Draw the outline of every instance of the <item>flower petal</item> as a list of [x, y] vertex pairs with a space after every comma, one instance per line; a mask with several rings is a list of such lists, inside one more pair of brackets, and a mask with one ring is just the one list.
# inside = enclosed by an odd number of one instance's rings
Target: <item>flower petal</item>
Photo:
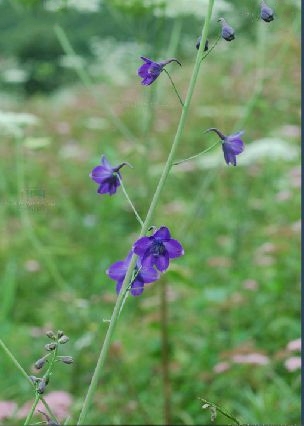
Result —
[[144, 78], [147, 77], [149, 68], [150, 68], [150, 64], [144, 63], [145, 64], [141, 65], [137, 72], [139, 76]]
[[142, 267], [139, 274], [140, 274], [144, 283], [150, 283], [156, 281], [159, 277], [159, 273], [153, 267], [143, 266]]
[[95, 182], [99, 184], [103, 182], [102, 181], [112, 176], [112, 170], [108, 170], [103, 167], [105, 166], [100, 166], [95, 167], [90, 174], [90, 176]]
[[181, 256], [184, 254], [184, 250], [182, 246], [179, 241], [176, 240], [171, 238], [169, 241], [167, 241], [163, 242], [164, 245], [167, 251], [170, 258], [176, 258]]
[[158, 270], [162, 272], [166, 270], [168, 268], [169, 264], [169, 255], [166, 251], [163, 255], [155, 256], [155, 260], [154, 258], [155, 264]]
[[144, 283], [143, 281], [139, 279], [135, 279], [135, 280], [132, 284], [131, 289], [130, 291], [133, 296], [138, 296], [142, 294], [144, 289]]
[[124, 260], [122, 261], [118, 261], [111, 265], [106, 272], [109, 277], [114, 280], [123, 280], [126, 274], [128, 267], [128, 263]]
[[109, 170], [109, 172], [112, 172], [112, 167], [110, 163], [108, 161], [104, 155], [103, 155], [101, 159], [101, 163], [103, 167]]
[[153, 241], [150, 236], [149, 238], [145, 236], [140, 238], [134, 243], [133, 248], [133, 252], [141, 257], [144, 256], [145, 253], [150, 247], [153, 243]]
[[163, 240], [161, 241], [169, 240], [171, 236], [168, 228], [164, 226], [162, 226], [153, 234], [153, 238], [157, 238]]

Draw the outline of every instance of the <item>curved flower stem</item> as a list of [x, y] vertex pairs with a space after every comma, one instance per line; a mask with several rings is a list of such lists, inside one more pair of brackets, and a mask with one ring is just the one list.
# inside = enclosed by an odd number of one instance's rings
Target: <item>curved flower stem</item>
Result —
[[171, 83], [176, 94], [178, 98], [180, 103], [181, 103], [181, 104], [183, 108], [184, 104], [174, 83], [168, 71], [164, 68], [163, 67], [163, 72], [164, 70], [170, 80]]
[[122, 180], [118, 174], [117, 175], [117, 176], [121, 185], [122, 191], [123, 191], [125, 196], [133, 211], [137, 219], [141, 226], [143, 226], [143, 222], [135, 207], [130, 198], [126, 190]]
[[221, 37], [221, 34], [219, 34], [218, 38], [216, 40], [209, 50], [205, 53], [205, 56], [204, 54], [201, 60], [202, 61], [207, 57], [216, 46]]
[[217, 142], [208, 148], [201, 152], [197, 154], [187, 158], [174, 163], [172, 164], [174, 165], [178, 165], [185, 162], [193, 159], [199, 157], [199, 156], [204, 154], [211, 150], [222, 141], [217, 141]]
[[[186, 119], [200, 68], [202, 52], [206, 42], [210, 24], [214, 0], [209, 0], [208, 5], [207, 13], [202, 31], [202, 37], [200, 46], [197, 55], [196, 60], [190, 81], [185, 101], [183, 106], [179, 123], [167, 160], [152, 200], [145, 219], [142, 226], [139, 238], [145, 235], [148, 229], [151, 225], [152, 218], [158, 204], [162, 190], [172, 166], [175, 153], [181, 139]], [[119, 315], [124, 298], [126, 289], [127, 289], [135, 266], [137, 255], [133, 254], [120, 292], [117, 299], [100, 353], [98, 359], [82, 408], [77, 425], [81, 425], [85, 424], [89, 408], [93, 398], [104, 362], [108, 353], [111, 341]]]

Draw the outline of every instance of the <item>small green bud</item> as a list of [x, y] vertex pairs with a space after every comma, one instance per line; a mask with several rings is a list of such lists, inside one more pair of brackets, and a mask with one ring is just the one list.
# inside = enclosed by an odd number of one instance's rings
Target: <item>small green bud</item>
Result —
[[64, 332], [62, 330], [58, 330], [57, 333], [58, 338], [62, 337], [64, 334]]
[[56, 349], [57, 345], [57, 343], [53, 342], [55, 343], [51, 343], [47, 344], [44, 346], [47, 351], [52, 351]]
[[63, 336], [59, 338], [58, 342], [61, 344], [64, 344], [68, 342], [69, 341], [69, 337], [65, 335], [63, 335]]
[[72, 364], [73, 362], [73, 358], [70, 356], [59, 356], [57, 357], [58, 361], [60, 361], [66, 364]]

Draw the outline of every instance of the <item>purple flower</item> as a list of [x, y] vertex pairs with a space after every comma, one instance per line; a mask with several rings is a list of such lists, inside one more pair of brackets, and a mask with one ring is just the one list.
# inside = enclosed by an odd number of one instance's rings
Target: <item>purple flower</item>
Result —
[[214, 128], [211, 128], [206, 131], [212, 131], [216, 132], [221, 139], [222, 141], [222, 147], [224, 155], [225, 160], [228, 166], [230, 164], [236, 166], [236, 155], [239, 155], [244, 149], [244, 143], [240, 137], [244, 132], [245, 131], [241, 131], [228, 136], [224, 136], [218, 129]]
[[[156, 281], [159, 277], [159, 273], [152, 267], [145, 266], [141, 264], [139, 257], [132, 275], [131, 283], [131, 287], [130, 291], [133, 296], [137, 296], [143, 293], [145, 283], [150, 283]], [[131, 250], [125, 260], [119, 261], [111, 265], [106, 272], [109, 277], [114, 280], [117, 281], [116, 286], [116, 290], [117, 294], [119, 293], [123, 283], [132, 255], [132, 252]]]
[[274, 21], [274, 13], [272, 9], [268, 6], [267, 5], [263, 0], [261, 3], [261, 8], [260, 15], [261, 19], [265, 21], [266, 22], [271, 22], [273, 19]]
[[180, 62], [177, 59], [173, 58], [163, 61], [159, 62], [155, 62], [149, 58], [141, 57], [141, 58], [144, 62], [145, 63], [141, 65], [138, 70], [138, 74], [142, 79], [141, 84], [145, 85], [149, 85], [153, 83], [157, 78], [163, 70], [164, 66], [172, 62], [176, 62], [181, 66]]
[[176, 258], [184, 254], [183, 248], [179, 241], [172, 239], [168, 228], [164, 226], [156, 230], [152, 236], [144, 236], [137, 240], [133, 246], [133, 252], [139, 256], [141, 260], [142, 265], [152, 267], [155, 265], [158, 270], [162, 272], [168, 268], [169, 264], [169, 259]]
[[112, 167], [104, 155], [101, 159], [101, 164], [93, 169], [89, 176], [95, 182], [100, 185], [97, 191], [100, 194], [104, 194], [108, 193], [109, 195], [113, 195], [116, 191], [120, 184], [119, 178], [121, 178], [120, 171], [119, 173], [120, 168], [128, 163], [123, 163], [116, 167]]
[[233, 28], [227, 24], [226, 20], [224, 18], [220, 18], [219, 17], [218, 22], [220, 22], [222, 26], [221, 36], [227, 41], [231, 41], [235, 39], [235, 33]]

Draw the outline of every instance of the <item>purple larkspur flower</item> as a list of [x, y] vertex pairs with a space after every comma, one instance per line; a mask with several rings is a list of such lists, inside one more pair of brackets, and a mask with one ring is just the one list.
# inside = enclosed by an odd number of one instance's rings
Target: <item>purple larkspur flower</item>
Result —
[[181, 64], [177, 59], [173, 58], [164, 61], [156, 62], [150, 59], [145, 57], [141, 57], [141, 59], [145, 62], [139, 67], [138, 71], [138, 75], [142, 78], [141, 84], [145, 85], [149, 85], [153, 83], [157, 78], [163, 70], [163, 69], [167, 64], [173, 62], [177, 62], [181, 67]]
[[141, 260], [142, 265], [146, 265], [152, 267], [155, 265], [158, 270], [162, 272], [168, 268], [169, 264], [169, 259], [177, 258], [183, 255], [184, 251], [182, 246], [179, 241], [176, 240], [171, 237], [168, 227], [163, 226], [156, 230], [152, 236], [145, 236], [138, 239], [133, 246], [133, 252], [138, 255]]
[[266, 1], [262, 1], [261, 4], [260, 16], [262, 20], [263, 20], [266, 22], [271, 22], [273, 19], [274, 21], [274, 13], [272, 9], [264, 2]]
[[240, 131], [228, 136], [224, 136], [218, 129], [214, 128], [210, 128], [206, 132], [212, 131], [216, 132], [221, 139], [222, 141], [222, 147], [224, 155], [225, 160], [228, 166], [230, 164], [236, 166], [236, 155], [238, 155], [243, 152], [244, 148], [244, 143], [241, 138], [240, 136], [244, 133], [244, 131]]
[[[142, 265], [138, 257], [136, 264], [132, 277], [131, 282], [130, 291], [133, 296], [137, 296], [143, 293], [145, 283], [150, 283], [156, 281], [159, 277], [159, 272], [152, 267]], [[126, 258], [111, 265], [106, 272], [108, 276], [112, 279], [116, 281], [116, 290], [117, 294], [119, 293], [121, 288], [129, 266], [133, 252], [131, 250]]]
[[219, 17], [218, 22], [220, 22], [222, 27], [221, 36], [227, 41], [231, 41], [235, 39], [235, 33], [233, 28], [227, 24], [226, 20], [224, 18], [220, 18]]
[[94, 168], [90, 174], [90, 178], [99, 185], [97, 192], [100, 194], [104, 194], [108, 193], [109, 195], [113, 195], [116, 191], [119, 186], [120, 186], [120, 182], [121, 176], [119, 171], [121, 167], [122, 167], [128, 163], [123, 163], [116, 167], [112, 167], [103, 154], [101, 160], [101, 164]]

